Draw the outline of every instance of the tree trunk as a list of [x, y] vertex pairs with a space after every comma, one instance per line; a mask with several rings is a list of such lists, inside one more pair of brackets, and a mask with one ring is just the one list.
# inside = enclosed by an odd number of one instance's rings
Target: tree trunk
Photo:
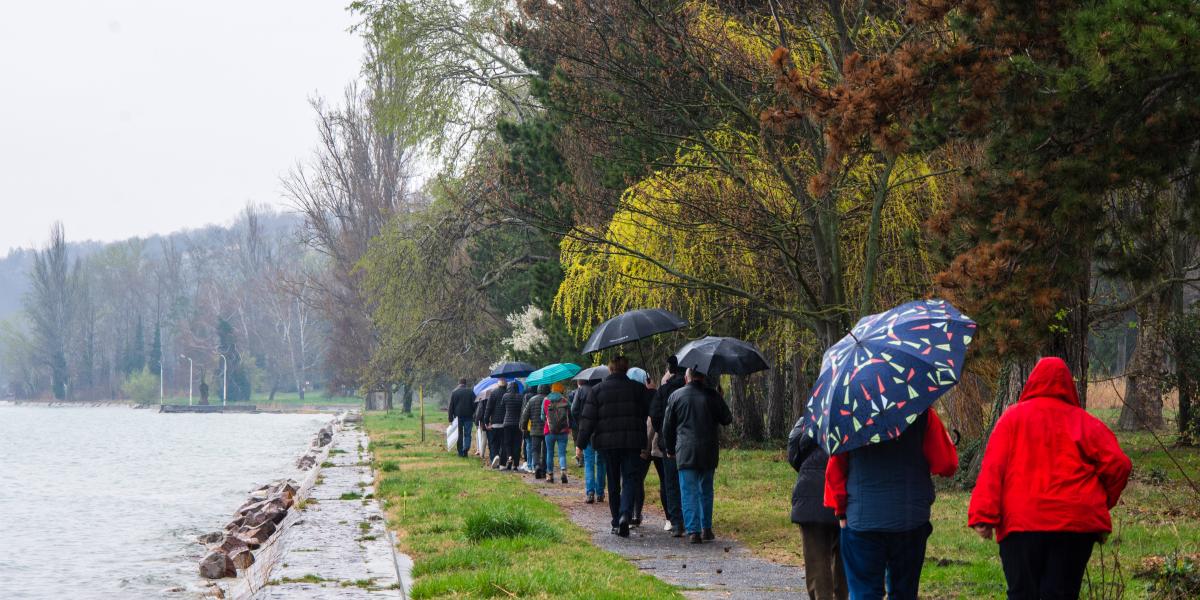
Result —
[[1008, 407], [1017, 402], [1033, 364], [1032, 360], [1009, 359], [1002, 368], [996, 383], [993, 402], [992, 413], [988, 427], [967, 468], [965, 480], [965, 484], [968, 489], [973, 487], [978, 476], [987, 443], [998, 419]]
[[761, 410], [755, 394], [749, 388], [746, 376], [735, 375], [731, 377], [733, 401], [732, 411], [733, 415], [733, 431], [735, 439], [752, 442], [763, 441], [763, 423]]
[[403, 406], [403, 412], [406, 414], [412, 414], [413, 392], [411, 386], [405, 383], [404, 388], [404, 393], [402, 398]]
[[792, 358], [792, 414], [790, 419], [793, 423], [803, 417], [808, 400], [812, 381], [812, 375], [809, 371], [807, 357], [801, 352], [796, 352]]
[[788, 410], [789, 401], [787, 392], [785, 371], [779, 368], [773, 368], [768, 375], [767, 414], [767, 439], [782, 439], [786, 437], [789, 431]]
[[1153, 298], [1139, 308], [1140, 324], [1130, 369], [1125, 378], [1125, 392], [1124, 401], [1117, 427], [1122, 431], [1155, 430], [1163, 427], [1163, 399], [1165, 375], [1165, 341], [1162, 335], [1162, 320], [1157, 299]]

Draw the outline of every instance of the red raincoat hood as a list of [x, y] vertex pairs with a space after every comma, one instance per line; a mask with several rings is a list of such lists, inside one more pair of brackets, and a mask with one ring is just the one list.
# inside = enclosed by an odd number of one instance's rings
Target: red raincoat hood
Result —
[[1071, 372], [1063, 360], [1056, 357], [1048, 357], [1040, 360], [1031, 373], [1018, 401], [1025, 401], [1032, 398], [1046, 397], [1054, 398], [1075, 406], [1080, 406], [1076, 388]]

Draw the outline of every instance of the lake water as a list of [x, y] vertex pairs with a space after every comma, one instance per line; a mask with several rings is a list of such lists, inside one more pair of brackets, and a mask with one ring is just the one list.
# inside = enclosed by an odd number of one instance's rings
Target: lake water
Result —
[[167, 414], [127, 408], [62, 408], [0, 406], [0, 599], [129, 599], [169, 597], [163, 591], [174, 586], [192, 587], [198, 580], [196, 563], [205, 549], [194, 541], [197, 534], [221, 529], [252, 488], [273, 479], [298, 475], [293, 463], [306, 449], [316, 431], [330, 418], [326, 415], [231, 414]]

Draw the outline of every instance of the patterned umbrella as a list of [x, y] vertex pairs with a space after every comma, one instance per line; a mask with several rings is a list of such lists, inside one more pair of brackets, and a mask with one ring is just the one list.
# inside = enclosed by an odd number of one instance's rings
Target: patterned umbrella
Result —
[[826, 351], [819, 376], [808, 403], [806, 431], [820, 442], [830, 454], [849, 451], [859, 447], [896, 438], [943, 394], [959, 381], [966, 349], [976, 331], [976, 324], [944, 300], [926, 300], [907, 303], [890, 311], [862, 318], [849, 334]]
[[556, 363], [542, 368], [535, 371], [529, 375], [525, 382], [527, 386], [536, 386], [545, 384], [549, 384], [570, 379], [580, 371], [581, 367], [573, 363]]

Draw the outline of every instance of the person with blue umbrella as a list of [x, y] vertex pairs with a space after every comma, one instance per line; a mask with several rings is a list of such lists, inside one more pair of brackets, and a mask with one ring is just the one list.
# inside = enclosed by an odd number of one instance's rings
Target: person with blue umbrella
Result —
[[952, 476], [958, 468], [958, 456], [950, 438], [931, 404], [959, 381], [967, 347], [975, 333], [976, 324], [945, 301], [924, 299], [861, 319], [846, 337], [827, 350], [806, 410], [805, 433], [814, 437], [831, 456], [826, 469], [824, 504], [833, 510], [841, 527], [840, 546], [850, 597], [860, 599], [888, 598], [900, 600], [917, 598], [927, 539], [932, 531], [930, 514], [935, 495], [931, 475]]

